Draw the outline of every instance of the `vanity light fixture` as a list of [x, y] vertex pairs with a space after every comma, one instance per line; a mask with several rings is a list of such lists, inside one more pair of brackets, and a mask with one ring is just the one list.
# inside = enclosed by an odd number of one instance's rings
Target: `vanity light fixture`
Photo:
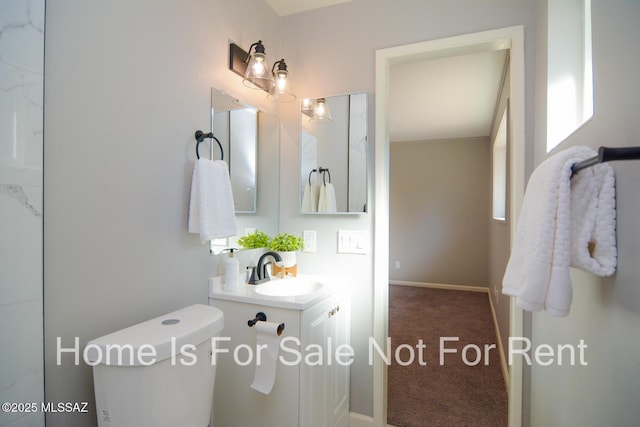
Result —
[[287, 83], [288, 73], [287, 66], [284, 59], [275, 62], [272, 68], [270, 69], [265, 48], [260, 39], [258, 42], [252, 44], [247, 52], [234, 43], [230, 43], [229, 56], [229, 69], [243, 78], [243, 84], [248, 87], [254, 89], [260, 89], [266, 91], [269, 99], [280, 102], [289, 102], [296, 99], [295, 95], [287, 91]]
[[[283, 58], [280, 60], [275, 62], [272, 71], [275, 83], [273, 87], [269, 92], [267, 98], [279, 102], [291, 102], [295, 100], [296, 96], [288, 91], [287, 84], [288, 73], [287, 66]], [[278, 67], [276, 71], [276, 66]]]

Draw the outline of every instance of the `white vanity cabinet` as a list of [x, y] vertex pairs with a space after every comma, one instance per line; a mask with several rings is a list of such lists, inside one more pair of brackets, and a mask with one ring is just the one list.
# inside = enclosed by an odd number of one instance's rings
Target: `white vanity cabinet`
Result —
[[[316, 427], [348, 426], [349, 406], [349, 383], [350, 361], [349, 355], [350, 333], [350, 303], [347, 293], [334, 293], [321, 295], [317, 299], [297, 306], [287, 303], [287, 298], [281, 298], [286, 304], [279, 304], [276, 298], [248, 297], [250, 291], [240, 289], [237, 299], [233, 294], [212, 291], [209, 303], [224, 312], [224, 328], [220, 336], [225, 340], [217, 344], [222, 349], [227, 349], [227, 353], [218, 353], [216, 362], [217, 368], [213, 407], [213, 427], [243, 427], [255, 425], [266, 427], [281, 427], [285, 426]], [[269, 322], [285, 323], [279, 355], [286, 363], [277, 362], [275, 383], [271, 392], [266, 395], [254, 390], [250, 386], [254, 378], [255, 360], [247, 364], [250, 347], [256, 352], [256, 331], [247, 325], [247, 321], [254, 318], [257, 312], [265, 313]], [[336, 348], [341, 348], [340, 364], [336, 359]], [[234, 351], [238, 359], [234, 361]], [[292, 363], [299, 358], [300, 363]]]

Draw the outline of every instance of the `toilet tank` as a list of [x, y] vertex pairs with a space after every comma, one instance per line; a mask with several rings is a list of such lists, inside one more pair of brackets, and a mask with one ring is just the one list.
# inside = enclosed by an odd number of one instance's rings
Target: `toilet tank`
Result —
[[223, 329], [223, 312], [215, 307], [197, 304], [164, 315], [90, 341], [85, 348], [85, 360], [93, 366], [93, 373], [98, 427], [206, 427], [210, 420], [216, 367], [212, 361], [213, 338]]

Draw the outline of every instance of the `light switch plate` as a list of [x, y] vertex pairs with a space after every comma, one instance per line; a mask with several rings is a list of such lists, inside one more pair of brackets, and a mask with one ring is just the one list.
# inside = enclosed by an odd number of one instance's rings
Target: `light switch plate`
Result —
[[309, 252], [311, 253], [316, 252], [316, 231], [314, 230], [305, 230], [303, 231], [303, 235], [304, 247], [303, 252]]
[[365, 254], [369, 253], [370, 241], [368, 231], [360, 230], [338, 230], [338, 253]]

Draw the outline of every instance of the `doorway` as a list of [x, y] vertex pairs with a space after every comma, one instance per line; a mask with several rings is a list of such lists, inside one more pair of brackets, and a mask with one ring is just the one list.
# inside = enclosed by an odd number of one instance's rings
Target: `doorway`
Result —
[[[509, 49], [510, 63], [510, 105], [512, 144], [509, 155], [510, 170], [508, 178], [509, 184], [509, 196], [508, 216], [513, 219], [517, 218], [524, 189], [524, 41], [523, 26], [518, 26], [384, 49], [376, 52], [376, 130], [375, 153], [375, 177], [374, 186], [376, 215], [374, 221], [375, 238], [374, 263], [374, 338], [381, 343], [388, 335], [389, 232], [389, 92], [389, 79], [392, 65], [419, 57], [425, 59], [459, 55], [483, 51]], [[374, 425], [386, 426], [387, 410], [387, 366], [379, 359], [374, 364]], [[522, 367], [514, 363], [509, 370], [509, 424], [513, 426], [520, 425], [522, 400]], [[522, 312], [511, 302], [509, 336], [522, 336]], [[515, 219], [509, 225], [511, 240], [515, 234]]]

